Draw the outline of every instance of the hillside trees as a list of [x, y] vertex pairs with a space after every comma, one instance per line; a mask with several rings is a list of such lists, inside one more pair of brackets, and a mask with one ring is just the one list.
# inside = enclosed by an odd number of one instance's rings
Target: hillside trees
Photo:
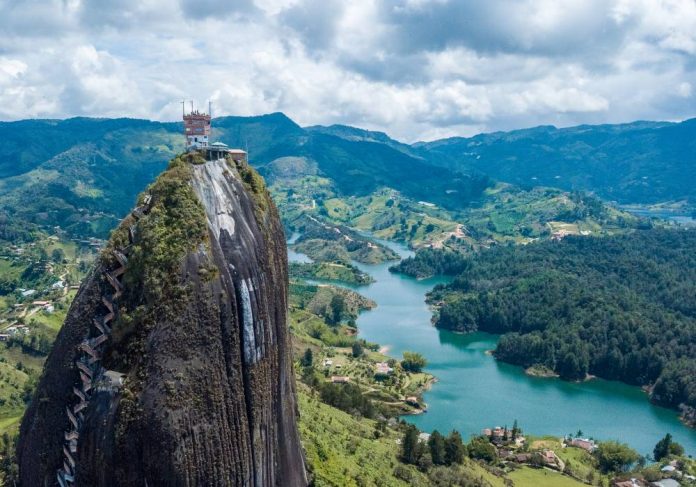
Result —
[[621, 472], [627, 470], [630, 466], [638, 461], [639, 455], [632, 449], [626, 445], [615, 441], [608, 441], [600, 443], [595, 453], [601, 471], [605, 473], [615, 472]]
[[680, 444], [673, 441], [671, 434], [667, 433], [656, 445], [653, 451], [653, 456], [655, 461], [658, 462], [664, 458], [673, 455], [679, 456], [684, 454], [684, 448]]
[[401, 365], [403, 369], [409, 372], [417, 373], [421, 372], [427, 363], [426, 359], [420, 354], [416, 352], [405, 351], [403, 354], [403, 360], [401, 361]]
[[436, 317], [437, 327], [465, 332], [481, 330], [502, 335], [495, 351], [496, 358], [522, 366], [543, 365], [568, 380], [582, 380], [589, 374], [637, 385], [654, 385], [651, 398], [655, 402], [673, 408], [681, 404], [696, 408], [696, 349], [693, 345], [696, 335], [696, 230], [649, 229], [622, 236], [601, 238], [568, 236], [560, 242], [548, 242], [512, 247], [498, 247], [469, 258], [464, 271], [449, 284], [436, 286], [427, 299], [432, 303], [443, 303]]

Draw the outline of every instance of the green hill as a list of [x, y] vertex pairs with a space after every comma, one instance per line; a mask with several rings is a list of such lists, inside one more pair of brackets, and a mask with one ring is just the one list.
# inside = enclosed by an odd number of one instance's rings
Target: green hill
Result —
[[[465, 223], [476, 240], [509, 239], [520, 241], [558, 230], [550, 223], [565, 203], [543, 187], [589, 190], [605, 198], [642, 203], [693, 198], [696, 165], [694, 141], [695, 119], [681, 123], [638, 122], [624, 125], [585, 126], [566, 129], [547, 127], [408, 145], [392, 139], [387, 134], [340, 125], [301, 127], [280, 112], [256, 117], [223, 117], [213, 120], [213, 138], [249, 151], [251, 161], [278, 192], [307, 196], [298, 210], [325, 208], [332, 219], [405, 241], [416, 224], [415, 239], [440, 245], [441, 237], [457, 231], [456, 222]], [[129, 119], [76, 118], [65, 120], [32, 120], [0, 123], [0, 134], [5, 142], [0, 149], [0, 207], [16, 221], [47, 226], [59, 225], [74, 235], [106, 237], [110, 228], [125, 214], [136, 196], [165, 166], [165, 162], [182, 149], [181, 124]], [[432, 206], [415, 205], [412, 211], [384, 215], [381, 221], [368, 222], [358, 214], [388, 187], [414, 203], [423, 201], [440, 209], [438, 215], [428, 215]], [[445, 233], [424, 234], [431, 224]], [[489, 177], [513, 184], [496, 185]], [[352, 212], [342, 216], [339, 204]], [[562, 219], [566, 223], [575, 225], [578, 219]], [[509, 202], [521, 202], [514, 209]]]
[[[101, 119], [76, 118], [65, 120], [30, 120], [0, 124], [0, 134], [5, 142], [0, 150], [0, 204], [20, 220], [49, 225], [58, 225], [79, 234], [105, 236], [108, 230], [130, 207], [136, 195], [165, 167], [166, 161], [183, 148], [180, 124], [128, 119]], [[478, 197], [489, 184], [487, 177], [462, 175], [434, 165], [432, 161], [405, 152], [382, 142], [351, 140], [319, 131], [303, 129], [283, 114], [276, 113], [257, 117], [223, 117], [213, 121], [213, 138], [234, 146], [246, 148], [259, 171], [271, 180], [287, 169], [276, 161], [291, 159], [309, 162], [319, 174], [331, 179], [343, 195], [365, 195], [383, 186], [393, 187], [415, 198], [428, 198], [446, 206], [459, 207]]]
[[688, 199], [691, 206], [696, 205], [696, 118], [679, 123], [657, 122], [639, 122], [615, 125], [580, 126], [560, 129], [548, 125], [529, 129], [478, 135], [470, 138], [455, 137], [416, 145], [419, 150], [448, 168], [466, 171], [480, 171], [495, 179], [523, 186], [554, 186], [569, 190], [582, 190], [594, 192], [604, 198], [622, 203], [652, 203], [664, 201]]

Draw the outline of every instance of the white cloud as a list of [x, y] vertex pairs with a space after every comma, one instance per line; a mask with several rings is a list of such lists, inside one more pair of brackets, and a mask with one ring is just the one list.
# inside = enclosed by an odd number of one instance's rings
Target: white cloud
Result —
[[301, 124], [345, 123], [385, 131], [406, 141], [550, 123], [561, 125], [653, 119], [680, 119], [696, 116], [692, 85], [696, 75], [696, 3], [692, 0], [549, 0], [531, 1], [495, 0], [484, 4], [470, 0], [364, 0], [347, 3], [328, 0], [260, 0], [235, 3], [216, 1], [171, 3], [163, 0], [120, 0], [106, 3], [93, 0], [29, 0], [19, 3], [0, 0], [0, 26], [5, 34], [0, 41], [0, 118], [63, 117], [78, 115], [147, 117], [166, 120], [179, 119], [181, 98], [194, 99], [200, 106], [213, 99], [215, 114], [250, 115], [282, 110]]
[[677, 93], [683, 98], [687, 98], [691, 97], [692, 91], [692, 85], [687, 82], [683, 82], [678, 85], [677, 89]]
[[27, 67], [26, 63], [16, 59], [11, 59], [0, 57], [0, 82], [9, 82], [12, 78], [16, 78], [20, 75], [26, 72]]

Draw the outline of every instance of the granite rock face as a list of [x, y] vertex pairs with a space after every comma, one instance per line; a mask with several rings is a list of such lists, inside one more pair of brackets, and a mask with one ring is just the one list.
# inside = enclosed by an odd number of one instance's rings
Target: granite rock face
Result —
[[[80, 289], [47, 362], [35, 396], [21, 424], [18, 457], [21, 485], [150, 486], [297, 486], [308, 485], [296, 422], [297, 412], [287, 321], [287, 258], [283, 232], [277, 213], [260, 177], [243, 162], [222, 159], [206, 162], [188, 155], [177, 158], [140, 199], [138, 208], [115, 230], [97, 265]], [[112, 303], [113, 317], [109, 319], [108, 303]]]

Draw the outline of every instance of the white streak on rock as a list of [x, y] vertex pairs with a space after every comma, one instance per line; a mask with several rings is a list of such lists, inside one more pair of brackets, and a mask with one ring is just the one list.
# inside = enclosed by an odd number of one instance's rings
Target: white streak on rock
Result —
[[230, 200], [229, 187], [226, 182], [223, 171], [227, 170], [225, 160], [220, 160], [207, 162], [199, 166], [195, 166], [194, 188], [205, 208], [208, 219], [215, 232], [215, 234], [219, 239], [222, 229], [226, 230], [232, 236], [235, 231], [235, 220], [231, 205], [229, 205]]
[[257, 356], [253, 314], [252, 310], [249, 289], [245, 280], [241, 280], [240, 283], [240, 292], [242, 304], [243, 337], [244, 345], [245, 361], [253, 363], [257, 360]]

